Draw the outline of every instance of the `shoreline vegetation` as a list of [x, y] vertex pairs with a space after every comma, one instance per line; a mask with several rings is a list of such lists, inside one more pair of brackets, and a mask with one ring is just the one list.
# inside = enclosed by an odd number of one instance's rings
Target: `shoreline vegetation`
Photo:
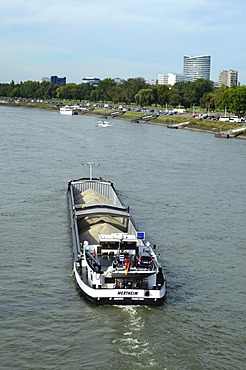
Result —
[[[181, 128], [185, 130], [191, 130], [213, 134], [217, 134], [223, 132], [242, 127], [244, 124], [243, 122], [239, 123], [222, 122], [218, 120], [212, 120], [192, 117], [193, 115], [191, 111], [187, 110], [185, 114], [166, 115], [162, 114], [152, 120], [145, 121], [140, 119], [144, 114], [143, 112], [131, 111], [125, 111], [121, 114], [110, 117], [110, 113], [117, 111], [117, 108], [110, 109], [97, 106], [86, 112], [82, 111], [81, 114], [111, 118], [131, 121], [138, 120], [139, 124], [153, 124], [163, 126], [182, 123], [183, 122], [190, 121], [189, 125]], [[52, 102], [42, 102], [0, 101], [0, 106], [21, 107], [43, 109], [55, 111], [59, 112], [60, 107], [66, 105], [74, 104], [74, 102], [66, 102], [62, 104], [56, 105]], [[246, 131], [232, 138], [246, 139]], [[213, 115], [220, 116], [219, 112]], [[203, 113], [196, 111], [196, 114]], [[146, 113], [146, 115], [151, 115], [151, 113]], [[153, 107], [149, 108], [153, 110]]]

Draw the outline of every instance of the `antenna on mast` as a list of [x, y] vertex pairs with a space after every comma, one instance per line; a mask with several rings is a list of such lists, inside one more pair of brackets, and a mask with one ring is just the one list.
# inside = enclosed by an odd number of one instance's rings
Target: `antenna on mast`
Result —
[[[89, 162], [85, 165], [89, 166], [89, 176], [91, 181], [93, 178], [93, 166], [95, 166], [99, 167], [100, 165], [101, 164], [97, 164], [90, 162]], [[82, 162], [81, 163], [84, 167], [85, 163], [82, 163]]]

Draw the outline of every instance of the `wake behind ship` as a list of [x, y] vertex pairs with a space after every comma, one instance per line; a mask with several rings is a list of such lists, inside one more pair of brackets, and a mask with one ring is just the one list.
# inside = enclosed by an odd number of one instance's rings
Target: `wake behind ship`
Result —
[[129, 209], [122, 204], [115, 190], [112, 182], [93, 178], [84, 178], [76, 180], [68, 182], [68, 196], [72, 235], [75, 279], [83, 294], [90, 300], [98, 304], [129, 305], [162, 305], [166, 292], [165, 278], [154, 248], [145, 239], [145, 233], [137, 230], [130, 216]]

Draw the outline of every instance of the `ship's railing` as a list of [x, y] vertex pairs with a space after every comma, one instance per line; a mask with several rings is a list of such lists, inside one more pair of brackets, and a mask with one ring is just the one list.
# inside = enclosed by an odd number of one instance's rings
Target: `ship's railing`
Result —
[[85, 252], [86, 259], [88, 264], [91, 268], [94, 271], [98, 273], [99, 273], [103, 272], [101, 270], [101, 265], [93, 255], [87, 250]]
[[78, 254], [80, 250], [80, 246], [78, 230], [77, 224], [74, 219], [73, 206], [73, 202], [72, 197], [73, 195], [71, 190], [68, 194], [69, 204], [69, 208], [71, 224], [72, 234], [73, 244], [73, 248], [74, 258], [77, 259]]

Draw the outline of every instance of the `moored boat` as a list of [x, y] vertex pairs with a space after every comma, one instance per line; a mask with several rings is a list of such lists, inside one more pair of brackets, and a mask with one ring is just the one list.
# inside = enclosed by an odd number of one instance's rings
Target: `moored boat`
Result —
[[66, 107], [61, 107], [60, 110], [60, 114], [65, 115], [78, 115], [78, 110], [75, 108], [71, 106], [64, 106]]
[[157, 258], [155, 247], [145, 241], [145, 233], [137, 230], [130, 216], [129, 209], [122, 204], [116, 192], [112, 182], [90, 177], [69, 181], [68, 186], [68, 199], [72, 233], [74, 273], [78, 285], [85, 296], [90, 300], [98, 304], [129, 305], [162, 305], [166, 292], [166, 285], [163, 270]]
[[190, 121], [186, 121], [184, 122], [173, 124], [168, 124], [167, 127], [168, 128], [176, 129], [183, 128], [189, 125], [190, 123]]

